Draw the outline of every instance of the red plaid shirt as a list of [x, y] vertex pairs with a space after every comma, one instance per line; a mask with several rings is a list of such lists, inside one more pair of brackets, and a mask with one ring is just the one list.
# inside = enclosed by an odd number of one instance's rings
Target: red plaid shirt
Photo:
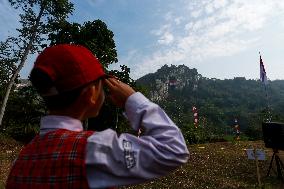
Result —
[[34, 138], [32, 142], [23, 149], [11, 170], [10, 174], [7, 181], [6, 189], [15, 188], [19, 188], [23, 189], [32, 188], [47, 189], [54, 188], [52, 189], [77, 188], [89, 188], [86, 173], [85, 154], [87, 138], [94, 133], [91, 131], [76, 132], [63, 129], [60, 129], [41, 136], [39, 135]]

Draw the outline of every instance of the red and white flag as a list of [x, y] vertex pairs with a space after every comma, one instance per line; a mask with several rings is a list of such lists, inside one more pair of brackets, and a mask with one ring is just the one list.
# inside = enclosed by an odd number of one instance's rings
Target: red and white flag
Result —
[[197, 129], [198, 123], [198, 112], [196, 107], [194, 106], [192, 108], [194, 121], [194, 125]]
[[268, 84], [268, 82], [265, 69], [264, 66], [261, 56], [260, 54], [260, 81], [266, 85]]

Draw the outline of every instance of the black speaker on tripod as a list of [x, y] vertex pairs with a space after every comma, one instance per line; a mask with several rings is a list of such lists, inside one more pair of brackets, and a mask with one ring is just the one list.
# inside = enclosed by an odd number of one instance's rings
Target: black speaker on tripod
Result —
[[275, 160], [276, 165], [277, 169], [277, 174], [278, 178], [284, 181], [282, 173], [282, 169], [284, 172], [284, 166], [279, 156], [279, 150], [284, 150], [284, 123], [274, 122], [264, 122], [263, 124], [262, 122], [263, 140], [264, 138], [265, 147], [274, 149], [273, 150], [273, 153], [267, 175], [268, 177], [271, 169], [272, 169], [273, 161]]
[[265, 145], [265, 147], [274, 149], [283, 150], [284, 150], [284, 123], [274, 122], [264, 122], [262, 125], [263, 137]]

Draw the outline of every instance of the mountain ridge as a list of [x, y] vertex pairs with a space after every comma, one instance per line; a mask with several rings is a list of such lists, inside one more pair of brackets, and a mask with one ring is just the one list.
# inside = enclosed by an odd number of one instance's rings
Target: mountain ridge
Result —
[[209, 79], [199, 74], [195, 68], [191, 69], [184, 65], [177, 66], [173, 65], [164, 65], [154, 73], [148, 74], [136, 80], [137, 85], [143, 86], [146, 90], [149, 98], [160, 105], [171, 117], [182, 125], [192, 123], [192, 107], [197, 106], [199, 113], [199, 119], [206, 119], [208, 124], [213, 127], [224, 128], [232, 125], [234, 119], [238, 119], [243, 130], [253, 127], [256, 130], [261, 130], [261, 122], [266, 119], [268, 111], [271, 115], [273, 121], [284, 121], [284, 80], [269, 81], [266, 90], [264, 86], [259, 80], [247, 79], [244, 77], [236, 77], [233, 79], [224, 79], [224, 80], [213, 78]]

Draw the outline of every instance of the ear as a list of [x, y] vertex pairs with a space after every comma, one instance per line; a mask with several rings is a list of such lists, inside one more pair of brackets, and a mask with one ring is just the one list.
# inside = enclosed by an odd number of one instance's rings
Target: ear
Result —
[[91, 85], [89, 90], [90, 98], [89, 98], [91, 103], [94, 104], [96, 104], [100, 95], [99, 92], [100, 94], [100, 90], [102, 86], [101, 86], [102, 84], [100, 80], [97, 84], [93, 85]]
[[97, 98], [98, 97], [97, 93], [97, 89], [95, 85], [92, 85], [88, 87], [88, 92], [87, 90], [88, 95], [88, 99], [90, 103], [95, 104], [96, 104]]

